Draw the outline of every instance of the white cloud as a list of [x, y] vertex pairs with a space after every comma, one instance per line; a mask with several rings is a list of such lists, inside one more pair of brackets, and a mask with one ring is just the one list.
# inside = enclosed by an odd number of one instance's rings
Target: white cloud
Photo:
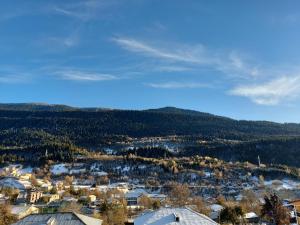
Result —
[[53, 10], [59, 14], [66, 15], [64, 16], [69, 16], [73, 17], [72, 16], [76, 17], [79, 16], [75, 13], [71, 11], [61, 8], [57, 7], [53, 7]]
[[[84, 21], [88, 21], [99, 16], [100, 15], [103, 15], [104, 10], [103, 9], [107, 9], [110, 6], [115, 4], [115, 1], [111, 0], [110, 1], [94, 0], [82, 0], [80, 1], [74, 1], [66, 2], [68, 3], [61, 1], [64, 3], [57, 5], [53, 5], [51, 9], [54, 13], [62, 15], [68, 17], [78, 19]], [[102, 13], [100, 14], [99, 12], [102, 8]]]
[[80, 27], [78, 27], [68, 33], [67, 30], [65, 35], [55, 36], [45, 36], [36, 40], [33, 44], [40, 49], [48, 53], [56, 53], [63, 52], [76, 47], [80, 45], [81, 39], [81, 31]]
[[21, 83], [26, 81], [26, 78], [23, 76], [18, 74], [16, 75], [11, 74], [9, 75], [0, 75], [0, 83], [5, 83], [10, 84], [17, 83]]
[[241, 57], [236, 53], [235, 52], [231, 52], [229, 55], [229, 61], [228, 65], [224, 65], [227, 66], [231, 69], [239, 71], [242, 71], [246, 69], [246, 67], [245, 63]]
[[78, 45], [80, 41], [79, 36], [78, 34], [72, 34], [66, 37], [50, 37], [40, 41], [39, 45], [40, 44], [48, 48], [49, 51], [56, 51], [60, 50], [74, 47]]
[[64, 71], [59, 71], [54, 73], [58, 75], [62, 78], [61, 79], [67, 80], [80, 81], [92, 82], [93, 81], [104, 81], [113, 80], [117, 79], [117, 77], [113, 75], [109, 74], [92, 72], [79, 71], [73, 70], [62, 70]]
[[159, 47], [152, 46], [148, 44], [134, 39], [122, 38], [113, 38], [112, 40], [122, 47], [127, 50], [145, 55], [173, 61], [198, 64], [204, 64], [211, 63], [204, 57], [204, 47], [201, 45], [193, 46], [193, 48], [192, 48], [187, 47], [187, 46], [179, 48], [177, 45], [177, 48], [172, 48], [173, 50], [164, 49]]
[[158, 66], [154, 68], [155, 71], [166, 72], [180, 72], [187, 71], [191, 70], [191, 68], [182, 66], [170, 65], [166, 66]]
[[254, 103], [264, 105], [277, 105], [281, 103], [288, 102], [300, 96], [300, 76], [291, 76], [293, 77], [283, 76], [285, 77], [280, 77], [263, 84], [253, 85], [239, 86], [228, 92], [233, 95], [246, 97], [253, 101]]
[[240, 69], [244, 67], [244, 63], [240, 57], [234, 53], [232, 52], [229, 56], [230, 59], [232, 63], [232, 67], [233, 66], [236, 68]]
[[35, 75], [31, 72], [33, 71], [25, 71], [17, 66], [5, 65], [0, 65], [0, 83], [13, 84], [18, 83], [22, 83], [30, 81], [34, 76]]
[[11, 4], [6, 7], [0, 8], [0, 22], [8, 20], [19, 17], [31, 15], [39, 15], [52, 14], [64, 16], [73, 19], [77, 19], [84, 22], [92, 19], [101, 17], [105, 14], [109, 14], [105, 11], [111, 6], [116, 5], [120, 2], [119, 1], [113, 0], [105, 1], [107, 0], [77, 0], [65, 1], [31, 1], [23, 1], [18, 3], [18, 7], [14, 7], [14, 4]]
[[[163, 61], [167, 61], [177, 64], [172, 66], [179, 68], [200, 69], [200, 67], [203, 67], [220, 71], [226, 75], [231, 76], [247, 79], [250, 77], [255, 77], [261, 74], [260, 69], [259, 71], [258, 66], [254, 66], [246, 62], [241, 55], [234, 51], [227, 52], [215, 50], [211, 50], [200, 44], [194, 45], [177, 45], [160, 46], [146, 43], [135, 39], [129, 38], [113, 38], [112, 40], [120, 46], [125, 49], [132, 52], [157, 59]], [[168, 64], [165, 68], [172, 68]], [[159, 67], [164, 68], [164, 65]]]
[[202, 83], [192, 82], [167, 82], [163, 83], [148, 83], [145, 85], [155, 88], [170, 89], [174, 89], [191, 88], [206, 88], [210, 87], [210, 85]]
[[90, 13], [85, 12], [85, 10], [84, 9], [79, 11], [79, 10], [75, 9], [77, 10], [66, 9], [62, 7], [55, 6], [54, 8], [53, 6], [53, 11], [57, 13], [58, 14], [73, 18], [79, 19], [85, 21], [89, 20], [92, 16]]
[[257, 65], [253, 65], [249, 63], [246, 63], [242, 56], [238, 53], [236, 51], [232, 51], [228, 54], [227, 58], [219, 63], [218, 68], [221, 71], [227, 74], [231, 74], [234, 76], [242, 77], [241, 76], [247, 75], [247, 76], [243, 78], [252, 78], [262, 74], [263, 73], [259, 70]]

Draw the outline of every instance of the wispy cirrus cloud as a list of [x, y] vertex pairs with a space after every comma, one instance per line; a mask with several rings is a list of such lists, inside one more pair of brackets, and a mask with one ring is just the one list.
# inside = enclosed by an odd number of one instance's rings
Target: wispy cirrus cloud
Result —
[[146, 85], [153, 88], [170, 89], [176, 89], [193, 88], [207, 88], [211, 87], [211, 85], [203, 83], [195, 82], [165, 82], [163, 83], [148, 83], [144, 84]]
[[136, 39], [130, 38], [119, 37], [117, 38], [112, 38], [113, 41], [125, 50], [148, 57], [157, 58], [155, 59], [176, 63], [176, 67], [179, 68], [199, 69], [200, 67], [204, 67], [218, 71], [230, 76], [240, 77], [245, 79], [250, 77], [257, 76], [261, 73], [258, 66], [246, 63], [242, 56], [235, 51], [226, 52], [222, 51], [208, 49], [208, 48], [201, 44], [193, 45], [178, 44], [173, 46], [167, 45], [163, 45], [163, 46], [151, 44]]
[[[39, 68], [40, 69], [31, 70], [27, 68], [12, 68], [12, 66], [4, 66], [1, 68], [0, 66], [0, 83], [9, 84], [27, 83], [37, 81], [35, 80], [51, 79], [56, 78], [54, 79], [70, 81], [83, 82], [89, 83], [92, 82], [100, 82], [124, 79], [118, 76], [108, 73], [75, 68], [67, 68], [52, 66], [47, 66]], [[40, 75], [43, 74], [43, 76]]]
[[182, 66], [170, 65], [163, 65], [161, 66], [157, 66], [153, 69], [156, 71], [165, 72], [180, 72], [189, 71], [192, 69], [186, 66]]
[[86, 22], [92, 19], [99, 18], [99, 17], [103, 18], [103, 14], [107, 15], [106, 10], [111, 6], [117, 5], [118, 1], [114, 0], [107, 1], [105, 0], [73, 0], [71, 1], [61, 1], [43, 2], [41, 1], [37, 2], [33, 1], [33, 2], [28, 1], [19, 3], [17, 8], [13, 6], [13, 4], [2, 7], [4, 9], [0, 9], [0, 22], [20, 17], [32, 15], [38, 16], [45, 15], [59, 15], [67, 17], [73, 19], [77, 19], [82, 22]]
[[[283, 104], [300, 98], [300, 76], [284, 75], [282, 74], [297, 74], [297, 68], [285, 65], [267, 66], [261, 66], [261, 64], [246, 60], [244, 56], [237, 52], [232, 50], [227, 52], [209, 49], [202, 45], [178, 45], [174, 46], [153, 44], [130, 38], [113, 38], [114, 42], [124, 49], [128, 51], [158, 60], [157, 71], [160, 68], [170, 69], [169, 72], [177, 72], [190, 70], [197, 71], [204, 67], [210, 69], [222, 72], [226, 77], [231, 78], [233, 88], [226, 92], [231, 95], [246, 97], [256, 104], [269, 106]], [[145, 85], [155, 88], [171, 89], [188, 88], [204, 88], [208, 86], [200, 82], [184, 82], [171, 81], [163, 83], [153, 82]], [[245, 85], [245, 81], [254, 83]]]
[[95, 18], [103, 14], [103, 10], [102, 14], [99, 13], [99, 10], [102, 10], [107, 9], [110, 6], [115, 4], [114, 0], [109, 1], [99, 0], [78, 0], [80, 1], [76, 1], [64, 2], [58, 5], [52, 5], [51, 9], [54, 13], [68, 17], [78, 19], [82, 21], [88, 21]]
[[11, 84], [24, 83], [30, 81], [33, 77], [34, 76], [32, 72], [33, 71], [27, 70], [25, 71], [21, 69], [16, 66], [6, 65], [1, 65], [0, 68], [0, 83]]
[[154, 46], [148, 44], [135, 39], [125, 38], [113, 38], [112, 40], [123, 48], [132, 52], [134, 52], [148, 56], [155, 57], [162, 59], [189, 63], [193, 63], [202, 64], [209, 63], [206, 59], [202, 57], [204, 49], [205, 48], [201, 45], [194, 46], [194, 49], [181, 49], [175, 48], [178, 50], [169, 50]]
[[27, 81], [27, 79], [23, 76], [25, 75], [15, 74], [10, 74], [8, 75], [0, 75], [0, 83], [13, 84], [18, 83], [22, 83]]
[[28, 1], [24, 2], [22, 1], [17, 3], [18, 5], [18, 7], [17, 8], [13, 2], [14, 1], [10, 1], [9, 0], [10, 4], [1, 4], [0, 11], [0, 22], [3, 22], [8, 21], [12, 19], [16, 19], [22, 17], [31, 16], [42, 15], [44, 10], [43, 9], [43, 3], [41, 2], [34, 2]]
[[76, 81], [89, 82], [93, 82], [106, 81], [119, 79], [117, 77], [111, 74], [102, 73], [86, 71], [70, 70], [63, 70], [59, 71], [53, 72], [60, 77], [60, 79]]
[[75, 10], [67, 9], [66, 9], [62, 7], [54, 6], [53, 9], [54, 12], [58, 14], [73, 18], [76, 18], [82, 20], [88, 20], [91, 18], [91, 14], [90, 16], [89, 13], [84, 12]]
[[300, 76], [283, 76], [262, 84], [258, 84], [241, 86], [236, 87], [229, 91], [229, 94], [239, 96], [247, 97], [252, 101], [257, 104], [264, 105], [276, 105], [294, 100], [296, 98], [300, 97]]
[[38, 46], [43, 46], [47, 52], [58, 52], [72, 48], [77, 46], [80, 44], [80, 40], [79, 35], [75, 34], [72, 34], [65, 37], [49, 37], [39, 40], [37, 43]]
[[63, 50], [69, 49], [80, 45], [81, 41], [81, 37], [86, 23], [93, 19], [106, 18], [108, 13], [111, 6], [116, 5], [116, 1], [114, 0], [109, 1], [101, 0], [76, 0], [72, 1], [61, 1], [57, 3], [53, 3], [47, 4], [43, 7], [43, 11], [45, 14], [56, 15], [60, 15], [67, 18], [71, 19], [75, 21], [72, 28], [68, 27], [65, 35], [50, 35], [39, 40], [37, 44], [45, 46], [47, 51], [53, 52], [57, 52]]

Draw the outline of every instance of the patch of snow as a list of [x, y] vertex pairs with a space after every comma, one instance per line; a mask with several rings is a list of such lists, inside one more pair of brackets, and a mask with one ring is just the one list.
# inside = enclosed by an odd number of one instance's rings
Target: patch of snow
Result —
[[254, 218], [258, 217], [256, 213], [254, 212], [248, 212], [250, 213], [246, 213], [244, 216], [244, 218], [248, 219], [253, 218]]
[[212, 173], [205, 171], [204, 174], [206, 178], [213, 176], [212, 175]]
[[99, 171], [99, 172], [96, 171], [91, 173], [96, 176], [107, 176], [108, 174], [108, 173], [103, 171]]
[[146, 165], [139, 165], [138, 168], [141, 169], [146, 169]]
[[67, 169], [65, 164], [55, 164], [57, 165], [53, 165], [50, 170], [52, 174], [59, 175], [66, 173], [68, 173], [69, 170]]
[[122, 170], [122, 172], [126, 172], [130, 171], [131, 168], [129, 166], [125, 166]]
[[27, 173], [32, 173], [33, 169], [32, 167], [28, 167], [24, 168], [18, 171], [17, 174], [20, 175], [29, 174]]
[[222, 205], [216, 204], [212, 204], [210, 207], [211, 210], [215, 212], [217, 212], [221, 211], [224, 207]]
[[80, 168], [82, 169], [71, 169], [69, 173], [72, 174], [79, 174], [87, 172], [86, 171], [86, 169], [84, 168]]
[[300, 184], [300, 182], [299, 181], [295, 181], [290, 179], [285, 179], [281, 180], [269, 180], [264, 182], [264, 185], [268, 186], [272, 186], [277, 190], [294, 190], [299, 188]]

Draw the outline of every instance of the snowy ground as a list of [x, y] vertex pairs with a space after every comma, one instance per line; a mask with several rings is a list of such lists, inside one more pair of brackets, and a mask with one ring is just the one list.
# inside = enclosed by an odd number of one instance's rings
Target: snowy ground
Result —
[[69, 171], [66, 167], [66, 165], [64, 164], [55, 164], [57, 165], [53, 165], [50, 170], [52, 174], [59, 175], [64, 173], [68, 173]]
[[299, 189], [300, 187], [300, 181], [297, 181], [289, 179], [284, 179], [282, 180], [269, 180], [264, 182], [265, 185], [268, 186], [272, 187], [277, 190], [292, 190]]
[[18, 171], [18, 175], [24, 175], [22, 174], [32, 173], [33, 169], [32, 167], [25, 167], [27, 168], [22, 168], [22, 169]]

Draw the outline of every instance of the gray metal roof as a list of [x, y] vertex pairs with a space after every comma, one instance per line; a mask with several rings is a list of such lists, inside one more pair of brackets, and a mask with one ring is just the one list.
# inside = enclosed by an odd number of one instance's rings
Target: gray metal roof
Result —
[[[149, 212], [142, 215], [138, 217], [134, 220], [134, 225], [188, 225], [216, 225], [218, 224], [206, 216], [201, 214], [194, 211], [189, 208], [163, 208], [156, 211]], [[178, 221], [176, 221], [176, 216], [178, 219]]]
[[147, 195], [148, 193], [143, 189], [136, 189], [131, 191], [130, 191], [125, 194], [125, 198], [137, 198], [143, 195]]
[[12, 225], [101, 225], [102, 221], [101, 220], [90, 217], [80, 214], [69, 212], [63, 213], [64, 212], [60, 213], [40, 214], [36, 214], [30, 215], [26, 217], [14, 224]]

